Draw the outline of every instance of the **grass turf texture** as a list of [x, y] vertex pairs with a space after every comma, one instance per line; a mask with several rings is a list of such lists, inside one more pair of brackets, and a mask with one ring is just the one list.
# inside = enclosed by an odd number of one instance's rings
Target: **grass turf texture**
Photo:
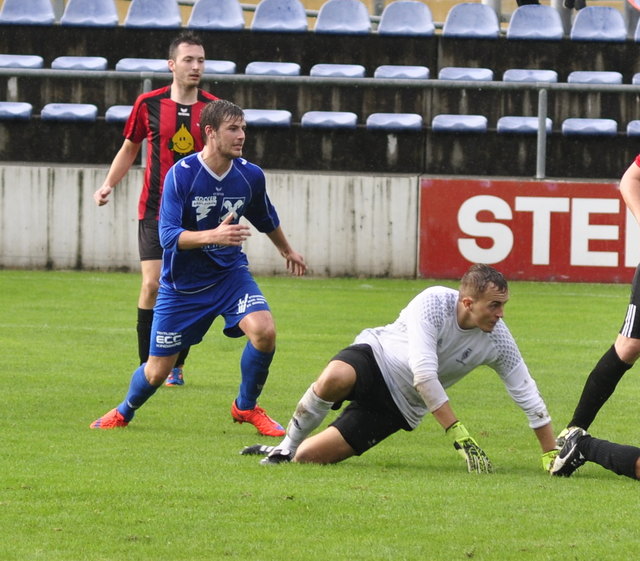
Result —
[[[431, 417], [412, 433], [399, 433], [361, 457], [333, 466], [260, 466], [256, 458], [238, 455], [244, 445], [278, 441], [257, 435], [253, 426], [233, 424], [228, 411], [239, 384], [238, 360], [244, 341], [225, 339], [218, 319], [203, 343], [193, 348], [187, 362], [184, 388], [161, 388], [125, 430], [91, 431], [88, 424], [121, 401], [137, 361], [135, 315], [139, 275], [115, 273], [4, 271], [0, 271], [0, 320], [6, 368], [0, 384], [3, 415], [0, 462], [0, 558], [4, 561], [57, 560], [314, 560], [576, 560], [633, 558], [637, 550], [637, 483], [589, 463], [569, 479], [550, 478], [541, 470], [538, 442], [496, 376], [488, 369], [478, 370], [448, 391], [455, 411], [492, 459], [498, 473], [482, 476], [467, 474], [463, 462]], [[412, 296], [434, 281], [421, 280], [260, 278], [261, 285], [271, 305], [279, 329], [278, 350], [261, 403], [276, 418], [285, 424], [300, 396], [334, 353], [349, 343], [361, 328], [389, 323]], [[557, 433], [569, 418], [589, 370], [613, 340], [626, 310], [628, 285], [560, 284], [513, 282], [506, 317], [553, 416]], [[591, 429], [595, 436], [638, 445], [637, 418], [640, 389], [634, 370], [625, 377]]]

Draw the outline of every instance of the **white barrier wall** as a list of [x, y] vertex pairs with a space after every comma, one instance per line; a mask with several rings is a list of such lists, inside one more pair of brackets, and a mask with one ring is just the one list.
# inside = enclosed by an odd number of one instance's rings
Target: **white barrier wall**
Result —
[[[318, 173], [297, 173], [270, 171], [266, 173], [268, 193], [279, 213], [281, 224], [293, 247], [304, 255], [313, 276], [370, 276], [415, 277], [417, 270], [419, 198], [419, 176], [377, 176]], [[107, 167], [79, 167], [25, 164], [0, 166], [0, 267], [69, 269], [138, 270], [137, 231], [137, 202], [143, 175], [142, 168], [132, 169], [116, 189], [108, 206], [97, 207], [91, 197], [106, 175]], [[255, 231], [245, 246], [254, 274], [284, 274], [284, 261], [266, 236]]]

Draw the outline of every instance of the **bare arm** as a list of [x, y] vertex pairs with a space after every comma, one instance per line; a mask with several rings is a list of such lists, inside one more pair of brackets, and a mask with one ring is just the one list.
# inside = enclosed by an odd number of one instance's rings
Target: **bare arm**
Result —
[[98, 206], [102, 206], [108, 203], [108, 198], [112, 191], [114, 186], [122, 180], [133, 164], [140, 150], [141, 144], [125, 139], [120, 149], [114, 158], [102, 186], [93, 195], [95, 201]]
[[625, 203], [634, 216], [637, 221], [640, 222], [640, 167], [634, 162], [629, 167], [623, 175], [620, 184], [620, 191]]
[[248, 226], [240, 224], [232, 224], [235, 215], [231, 212], [227, 216], [216, 228], [199, 231], [192, 231], [186, 230], [181, 233], [178, 240], [178, 249], [183, 250], [192, 249], [214, 244], [218, 245], [235, 246], [241, 245], [251, 234]]
[[280, 226], [279, 225], [276, 229], [269, 233], [267, 235], [279, 251], [282, 256], [286, 259], [286, 269], [296, 276], [301, 276], [305, 274], [306, 270], [306, 265], [303, 256], [292, 249], [287, 240]]

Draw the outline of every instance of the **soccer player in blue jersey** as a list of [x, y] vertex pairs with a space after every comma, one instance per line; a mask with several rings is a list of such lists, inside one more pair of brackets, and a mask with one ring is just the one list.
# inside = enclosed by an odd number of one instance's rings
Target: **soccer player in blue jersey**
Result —
[[121, 404], [92, 423], [90, 428], [107, 429], [127, 426], [137, 410], [151, 397], [167, 378], [181, 349], [200, 342], [217, 316], [225, 319], [224, 334], [230, 337], [248, 337], [240, 360], [241, 378], [239, 392], [231, 407], [233, 421], [252, 423], [262, 435], [283, 436], [285, 429], [256, 404], [266, 380], [275, 350], [276, 329], [268, 304], [248, 269], [248, 259], [241, 246], [250, 234], [249, 227], [239, 222], [243, 216], [259, 231], [267, 235], [285, 259], [288, 271], [297, 276], [305, 274], [306, 265], [302, 256], [292, 249], [280, 225], [278, 215], [268, 197], [262, 169], [242, 158], [246, 126], [242, 109], [229, 101], [217, 100], [209, 103], [201, 113], [200, 126], [205, 142], [203, 150], [181, 160], [170, 169], [165, 180], [159, 222], [160, 239], [164, 249], [159, 291], [154, 312], [149, 360], [134, 371], [127, 395]]

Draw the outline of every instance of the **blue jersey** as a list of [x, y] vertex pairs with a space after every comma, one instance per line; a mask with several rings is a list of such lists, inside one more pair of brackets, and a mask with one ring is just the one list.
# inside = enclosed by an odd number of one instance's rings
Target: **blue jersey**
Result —
[[178, 250], [179, 235], [185, 230], [198, 231], [216, 228], [231, 212], [235, 213], [234, 224], [243, 216], [260, 232], [268, 233], [279, 227], [279, 218], [266, 193], [265, 177], [261, 168], [241, 158], [233, 159], [229, 170], [222, 176], [217, 176], [202, 160], [201, 151], [181, 160], [170, 169], [165, 179], [159, 222], [160, 241], [164, 250], [160, 283], [164, 286], [182, 292], [197, 292], [213, 285], [222, 277], [232, 271], [248, 265], [247, 257], [239, 246], [212, 245], [188, 250]]

